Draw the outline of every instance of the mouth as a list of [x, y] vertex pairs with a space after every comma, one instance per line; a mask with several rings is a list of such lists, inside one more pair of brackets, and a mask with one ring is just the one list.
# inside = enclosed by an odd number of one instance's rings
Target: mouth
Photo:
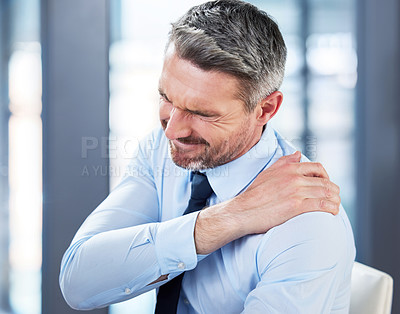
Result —
[[170, 140], [172, 146], [177, 149], [180, 150], [186, 151], [198, 148], [199, 147], [202, 145], [206, 145], [206, 143], [204, 141], [200, 140], [194, 140], [180, 139], [176, 139], [174, 140]]
[[[210, 145], [207, 141], [200, 137], [188, 136], [189, 137], [184, 137], [178, 138], [171, 140], [169, 140], [171, 146], [179, 150], [189, 150], [194, 149], [201, 146], [201, 145], [210, 146]], [[164, 131], [166, 130], [167, 125], [167, 121], [165, 120], [161, 120], [161, 125]]]
[[178, 138], [175, 140], [183, 144], [192, 145], [204, 144], [208, 144], [205, 140], [201, 138], [190, 137], [187, 137], [183, 138]]

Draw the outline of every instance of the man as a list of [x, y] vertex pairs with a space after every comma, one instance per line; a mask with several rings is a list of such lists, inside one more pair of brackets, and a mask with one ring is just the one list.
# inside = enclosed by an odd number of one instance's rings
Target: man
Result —
[[[278, 90], [283, 78], [286, 55], [286, 48], [278, 27], [266, 14], [249, 4], [234, 0], [221, 0], [194, 7], [172, 26], [159, 85], [161, 126], [143, 141], [129, 167], [130, 172], [87, 219], [76, 234], [62, 261], [60, 284], [67, 302], [76, 309], [92, 309], [128, 299], [158, 287], [158, 313], [347, 313], [349, 304], [351, 271], [355, 253], [351, 227], [340, 202], [338, 187], [331, 182], [320, 163], [299, 162], [301, 157], [268, 123], [281, 106], [283, 95]], [[195, 191], [199, 185], [207, 184], [208, 195], [198, 196]], [[176, 302], [177, 310], [165, 311], [161, 302]], [[173, 282], [178, 282], [176, 298], [171, 296]], [[203, 205], [188, 210], [196, 202]]]

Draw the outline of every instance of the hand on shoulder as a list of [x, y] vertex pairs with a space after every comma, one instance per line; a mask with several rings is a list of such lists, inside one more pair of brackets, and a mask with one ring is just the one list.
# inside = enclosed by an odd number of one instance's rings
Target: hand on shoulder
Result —
[[313, 162], [304, 162], [300, 163], [301, 153], [296, 151], [294, 154], [281, 157], [277, 162], [267, 169], [260, 173], [247, 190], [232, 200], [235, 204], [234, 209], [235, 214], [242, 217], [241, 221], [244, 234], [263, 233], [276, 226], [300, 214], [315, 211], [321, 211], [330, 213], [335, 215], [339, 212], [340, 200], [340, 190], [338, 186], [330, 181], [329, 177], [323, 166], [319, 163]]
[[318, 211], [327, 212], [336, 215], [339, 211], [340, 202], [339, 187], [330, 181], [326, 171], [320, 163], [308, 162], [300, 163], [301, 154], [297, 152], [291, 155], [282, 157], [269, 168], [260, 173], [246, 191], [231, 200], [206, 208], [199, 213], [196, 223], [194, 234], [197, 254], [208, 254], [228, 243], [244, 236], [251, 234], [265, 233], [271, 228], [281, 224], [296, 216], [307, 212]]

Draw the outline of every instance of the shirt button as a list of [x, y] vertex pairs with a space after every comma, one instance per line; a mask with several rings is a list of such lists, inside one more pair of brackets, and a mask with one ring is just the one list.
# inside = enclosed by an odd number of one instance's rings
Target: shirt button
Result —
[[125, 288], [125, 294], [130, 294], [131, 293], [131, 289], [129, 288]]
[[181, 263], [178, 263], [177, 267], [179, 268], [177, 269], [184, 270], [185, 268], [185, 264], [183, 262], [179, 262]]
[[189, 304], [189, 300], [186, 298], [185, 297], [184, 302], [187, 306]]

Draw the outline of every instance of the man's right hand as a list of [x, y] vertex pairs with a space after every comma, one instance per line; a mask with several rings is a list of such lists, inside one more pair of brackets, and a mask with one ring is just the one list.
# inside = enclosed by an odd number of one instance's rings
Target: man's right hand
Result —
[[195, 241], [198, 254], [208, 254], [218, 249], [224, 245], [243, 236], [250, 234], [265, 233], [270, 229], [300, 214], [315, 211], [321, 211], [334, 214], [338, 213], [340, 204], [339, 187], [330, 181], [327, 173], [320, 163], [308, 162], [300, 163], [301, 155], [299, 151], [291, 155], [282, 157], [270, 167], [259, 174], [246, 191], [231, 200], [208, 208], [201, 211], [196, 222], [195, 233]]

